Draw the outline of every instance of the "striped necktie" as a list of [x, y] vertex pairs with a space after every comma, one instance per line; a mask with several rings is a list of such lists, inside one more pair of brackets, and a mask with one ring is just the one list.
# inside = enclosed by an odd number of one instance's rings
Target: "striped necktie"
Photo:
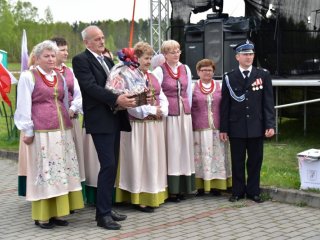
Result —
[[107, 75], [109, 75], [109, 71], [110, 72], [106, 65], [106, 63], [104, 61], [104, 57], [103, 56], [99, 56], [97, 57], [99, 61]]

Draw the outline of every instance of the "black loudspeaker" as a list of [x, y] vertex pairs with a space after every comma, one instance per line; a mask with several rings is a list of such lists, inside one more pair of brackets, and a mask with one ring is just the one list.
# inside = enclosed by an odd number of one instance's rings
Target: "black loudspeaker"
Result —
[[196, 67], [197, 62], [204, 58], [204, 37], [203, 26], [201, 25], [187, 25], [185, 28], [185, 50], [184, 48], [185, 54], [184, 53], [185, 58], [185, 62], [189, 67], [190, 68], [193, 79], [198, 78]]
[[196, 71], [196, 65], [198, 61], [204, 58], [212, 59], [215, 63], [216, 66], [214, 78], [217, 79], [222, 79], [224, 73], [232, 70], [238, 67], [238, 63], [235, 58], [235, 52], [233, 49], [237, 44], [247, 39], [247, 32], [238, 32], [234, 30], [224, 29], [224, 22], [225, 18], [215, 18], [209, 19], [209, 18], [200, 24], [187, 25], [185, 28], [185, 62], [190, 68], [194, 79], [198, 78]]
[[243, 32], [224, 32], [224, 45], [223, 47], [224, 51], [224, 55], [223, 64], [224, 68], [223, 70], [224, 72], [228, 72], [232, 70], [237, 68], [239, 65], [238, 61], [235, 58], [235, 51], [233, 48], [239, 43], [246, 40], [247, 38], [247, 33]]
[[215, 77], [219, 77], [218, 78], [222, 77], [223, 73], [223, 23], [223, 19], [209, 19], [211, 20], [206, 20], [204, 27], [204, 53], [205, 51], [204, 57], [210, 59], [212, 59], [215, 63], [216, 67], [215, 72]]
[[195, 42], [193, 43], [186, 43], [185, 46], [185, 51], [186, 63], [189, 67], [191, 71], [192, 77], [194, 79], [200, 77], [197, 75], [196, 66], [197, 62], [203, 59], [204, 58], [203, 53], [203, 48], [204, 50], [203, 44], [204, 46], [203, 42]]

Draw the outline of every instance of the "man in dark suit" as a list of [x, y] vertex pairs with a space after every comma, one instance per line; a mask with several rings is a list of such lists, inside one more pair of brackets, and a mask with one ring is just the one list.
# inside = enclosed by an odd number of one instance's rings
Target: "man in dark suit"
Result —
[[117, 213], [111, 209], [113, 192], [118, 162], [118, 158], [120, 138], [120, 130], [130, 131], [131, 129], [126, 110], [114, 112], [114, 110], [117, 106], [122, 108], [135, 107], [136, 103], [134, 98], [130, 98], [130, 94], [117, 95], [105, 89], [105, 84], [111, 68], [114, 64], [111, 59], [102, 56], [105, 48], [105, 40], [103, 32], [96, 26], [89, 26], [82, 31], [82, 36], [86, 50], [73, 58], [72, 63], [75, 76], [78, 80], [83, 98], [83, 103], [84, 121], [86, 132], [91, 134], [98, 156], [100, 164], [100, 169], [98, 177], [97, 190], [96, 215], [97, 225], [107, 229], [118, 230], [122, 226], [115, 221], [125, 220], [127, 216]]
[[[230, 143], [232, 167], [232, 195], [228, 201], [234, 202], [246, 197], [258, 203], [262, 202], [260, 195], [260, 174], [263, 157], [263, 143], [264, 137], [272, 137], [274, 133], [275, 120], [272, 82], [269, 72], [252, 66], [254, 58], [254, 44], [248, 40], [239, 44], [235, 48], [236, 54], [236, 58], [239, 63], [239, 68], [224, 75], [222, 86], [222, 97], [220, 111], [220, 139], [223, 141], [230, 139]], [[245, 174], [245, 166], [247, 166], [247, 182]]]

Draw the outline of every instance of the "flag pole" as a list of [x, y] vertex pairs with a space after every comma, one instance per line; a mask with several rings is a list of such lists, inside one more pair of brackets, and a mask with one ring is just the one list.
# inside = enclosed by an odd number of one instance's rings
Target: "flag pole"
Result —
[[8, 136], [8, 141], [10, 138], [10, 131], [11, 131], [9, 127], [8, 121], [7, 117], [8, 119], [8, 117], [5, 106], [3, 101], [1, 101], [4, 112], [5, 119], [6, 123]]
[[129, 48], [132, 48], [132, 44], [134, 29], [134, 20], [135, 10], [136, 0], [134, 0], [133, 10], [131, 23], [130, 34], [129, 44]]

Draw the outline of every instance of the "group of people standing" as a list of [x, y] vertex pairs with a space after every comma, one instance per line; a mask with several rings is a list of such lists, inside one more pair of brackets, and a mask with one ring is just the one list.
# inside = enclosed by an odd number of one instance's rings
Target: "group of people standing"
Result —
[[[203, 59], [197, 63], [196, 68], [199, 79], [193, 83], [191, 72], [188, 66], [180, 62], [180, 44], [173, 40], [164, 41], [161, 48], [163, 59], [151, 72], [152, 57], [154, 52], [151, 46], [145, 42], [138, 42], [133, 48], [133, 53], [137, 60], [137, 71], [144, 79], [149, 90], [146, 105], [138, 106], [136, 100], [129, 93], [118, 95], [106, 89], [105, 85], [114, 65], [112, 55], [106, 56], [104, 33], [96, 26], [88, 26], [81, 33], [86, 49], [72, 59], [72, 70], [64, 64], [67, 57], [67, 44], [59, 37], [39, 43], [33, 50], [35, 61], [31, 69], [22, 73], [18, 85], [17, 109], [15, 115], [15, 123], [21, 131], [21, 146], [25, 154], [24, 164], [26, 179], [26, 199], [32, 202], [32, 218], [37, 226], [44, 228], [69, 225], [67, 221], [61, 218], [73, 211], [84, 207], [83, 189], [88, 172], [96, 180], [95, 199], [97, 226], [117, 231], [122, 226], [117, 222], [125, 220], [127, 216], [112, 210], [113, 203], [126, 202], [133, 204], [136, 209], [143, 212], [152, 212], [166, 201], [180, 202], [190, 194], [202, 195], [208, 192], [219, 196], [220, 191], [232, 187], [232, 195], [229, 200], [233, 202], [246, 196], [256, 202], [261, 202], [259, 182], [264, 136], [271, 137], [274, 133], [273, 101], [271, 80], [268, 72], [252, 67], [254, 55], [254, 47], [252, 43], [240, 43], [236, 49], [236, 57], [239, 62], [239, 69], [225, 75], [222, 84], [214, 79], [215, 63], [209, 59]], [[83, 138], [77, 115], [82, 114], [85, 133]], [[86, 171], [89, 162], [98, 166], [96, 171]], [[248, 177], [246, 182], [245, 171], [246, 154], [248, 155], [247, 168]], [[229, 152], [229, 137], [231, 148], [231, 159]], [[243, 76], [242, 70], [250, 72]], [[56, 61], [62, 56], [63, 60]]]

